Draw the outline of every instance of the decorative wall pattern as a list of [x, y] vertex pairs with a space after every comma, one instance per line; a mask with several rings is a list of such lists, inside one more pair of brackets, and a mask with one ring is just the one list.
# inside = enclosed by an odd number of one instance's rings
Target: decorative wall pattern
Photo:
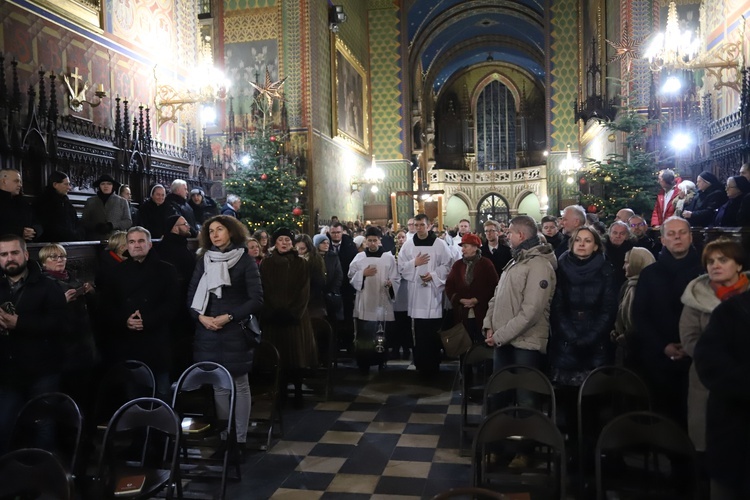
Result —
[[177, 27], [173, 21], [176, 17], [175, 2], [168, 0], [142, 0], [138, 2], [131, 2], [123, 0], [117, 0], [106, 3], [107, 30], [115, 36], [128, 41], [144, 50], [151, 50], [155, 47], [161, 48], [155, 56], [159, 60], [174, 63], [179, 52], [176, 33]]
[[351, 51], [356, 59], [366, 68], [368, 68], [368, 28], [367, 24], [368, 18], [368, 2], [361, 0], [338, 0], [334, 3], [342, 5], [347, 16], [347, 21], [340, 25], [339, 37]]
[[[620, 19], [628, 19], [632, 29], [631, 38], [641, 38], [647, 41], [647, 37], [651, 35], [658, 23], [654, 18], [652, 6], [654, 2], [650, 0], [621, 0], [622, 9], [620, 15]], [[632, 62], [630, 79], [632, 80], [630, 85], [631, 91], [631, 105], [635, 107], [645, 107], [649, 106], [651, 73], [648, 61], [644, 59], [637, 59]], [[626, 75], [625, 61], [623, 59], [621, 74]], [[646, 42], [644, 42], [641, 52], [646, 49]]]
[[577, 144], [577, 134], [578, 128], [575, 117], [573, 104], [576, 100], [578, 95], [578, 64], [577, 57], [578, 51], [577, 0], [555, 0], [551, 5], [550, 32], [550, 69], [548, 78], [550, 89], [550, 125], [551, 147], [555, 151], [564, 148], [567, 143]]
[[313, 61], [317, 62], [310, 67], [311, 77], [310, 81], [312, 94], [319, 97], [311, 101], [311, 125], [313, 129], [327, 136], [332, 136], [332, 75], [331, 52], [331, 32], [327, 29], [328, 23], [328, 5], [323, 2], [313, 2], [310, 6], [311, 25], [322, 28], [310, 30], [310, 47]]
[[282, 31], [284, 35], [280, 42], [280, 54], [283, 59], [281, 63], [284, 69], [284, 75], [288, 77], [284, 87], [289, 126], [293, 129], [305, 126], [305, 121], [303, 109], [304, 105], [303, 101], [305, 97], [303, 81], [307, 75], [304, 74], [304, 68], [309, 66], [305, 63], [307, 49], [305, 45], [308, 32], [303, 27], [309, 26], [309, 19], [306, 0], [283, 0], [282, 17]]
[[277, 8], [273, 7], [271, 8], [261, 8], [249, 10], [227, 12], [224, 18], [224, 44], [251, 41], [275, 39], [278, 37], [279, 23], [279, 13]]
[[260, 7], [275, 7], [277, 3], [276, 0], [224, 0], [224, 12], [228, 11], [242, 9], [248, 9]]
[[373, 140], [373, 154], [380, 159], [404, 158], [403, 113], [401, 85], [399, 27], [400, 23], [398, 10], [391, 5], [390, 9], [371, 10], [369, 13], [371, 98], [371, 112]]

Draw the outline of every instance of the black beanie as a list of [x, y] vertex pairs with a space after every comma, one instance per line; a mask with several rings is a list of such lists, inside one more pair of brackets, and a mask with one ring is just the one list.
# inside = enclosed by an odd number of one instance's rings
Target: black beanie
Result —
[[273, 239], [274, 244], [278, 237], [282, 236], [286, 236], [289, 237], [293, 242], [295, 238], [295, 237], [293, 233], [289, 229], [285, 227], [281, 227], [274, 232], [272, 237]]
[[704, 171], [700, 173], [698, 177], [702, 178], [705, 181], [709, 183], [713, 186], [717, 186], [721, 184], [719, 180], [715, 175], [708, 171]]
[[171, 215], [166, 218], [164, 228], [164, 234], [170, 233], [177, 222], [181, 216], [179, 215]]

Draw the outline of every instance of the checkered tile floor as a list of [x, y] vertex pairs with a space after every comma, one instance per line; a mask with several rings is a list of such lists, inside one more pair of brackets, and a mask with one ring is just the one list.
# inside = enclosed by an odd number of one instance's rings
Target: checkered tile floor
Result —
[[242, 483], [229, 483], [227, 499], [263, 498], [286, 499], [411, 499], [428, 498], [450, 488], [468, 486], [470, 481], [470, 459], [459, 456], [460, 395], [453, 389], [457, 363], [444, 363], [438, 376], [425, 380], [405, 361], [391, 361], [382, 373], [374, 366], [368, 375], [360, 375], [354, 366], [340, 365], [336, 373], [333, 394], [326, 403], [305, 399], [305, 409], [284, 411], [284, 437], [274, 442], [270, 450], [249, 455], [243, 469]]

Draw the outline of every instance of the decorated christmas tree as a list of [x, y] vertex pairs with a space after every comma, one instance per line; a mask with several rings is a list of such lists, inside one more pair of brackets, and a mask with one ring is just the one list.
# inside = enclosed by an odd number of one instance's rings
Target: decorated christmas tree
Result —
[[282, 98], [278, 93], [281, 82], [270, 83], [270, 78], [267, 74], [265, 87], [254, 85], [257, 89], [253, 114], [253, 122], [249, 132], [243, 134], [242, 145], [234, 156], [236, 171], [225, 183], [226, 192], [238, 195], [243, 202], [239, 214], [251, 232], [261, 228], [271, 232], [282, 226], [292, 229], [301, 229], [306, 219], [303, 204], [306, 181], [297, 171], [297, 166], [285, 152], [285, 144], [288, 138], [288, 134], [283, 126], [274, 125], [271, 116], [274, 98]]
[[656, 162], [655, 153], [646, 151], [646, 139], [654, 122], [632, 110], [626, 110], [614, 121], [603, 125], [613, 135], [619, 132], [625, 134], [624, 154], [610, 154], [603, 160], [587, 159], [588, 164], [584, 169], [579, 179], [582, 205], [591, 213], [596, 213], [607, 222], [611, 222], [619, 209], [630, 208], [637, 214], [647, 214], [651, 212], [658, 188], [655, 167]]

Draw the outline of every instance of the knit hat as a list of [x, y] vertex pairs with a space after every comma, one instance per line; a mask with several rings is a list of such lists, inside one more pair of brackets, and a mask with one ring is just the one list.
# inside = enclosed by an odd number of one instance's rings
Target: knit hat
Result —
[[291, 231], [291, 230], [285, 227], [281, 227], [274, 232], [272, 236], [272, 241], [273, 239], [274, 244], [278, 237], [282, 236], [286, 236], [289, 237], [293, 242], [295, 238], [294, 235]]
[[461, 243], [458, 245], [462, 246], [465, 244], [473, 245], [477, 247], [481, 247], [482, 245], [480, 238], [476, 235], [472, 233], [468, 233], [463, 235]]
[[181, 216], [179, 215], [171, 215], [166, 218], [164, 228], [164, 234], [171, 232], [171, 231]]
[[312, 238], [313, 244], [313, 246], [317, 249], [322, 242], [328, 240], [327, 236], [324, 234], [317, 234]]
[[203, 190], [198, 188], [195, 188], [190, 191], [190, 195], [199, 194], [202, 196], [204, 196], [204, 194]]
[[719, 180], [715, 175], [708, 171], [704, 171], [700, 173], [698, 177], [702, 178], [702, 179], [710, 184], [715, 186], [720, 184]]

